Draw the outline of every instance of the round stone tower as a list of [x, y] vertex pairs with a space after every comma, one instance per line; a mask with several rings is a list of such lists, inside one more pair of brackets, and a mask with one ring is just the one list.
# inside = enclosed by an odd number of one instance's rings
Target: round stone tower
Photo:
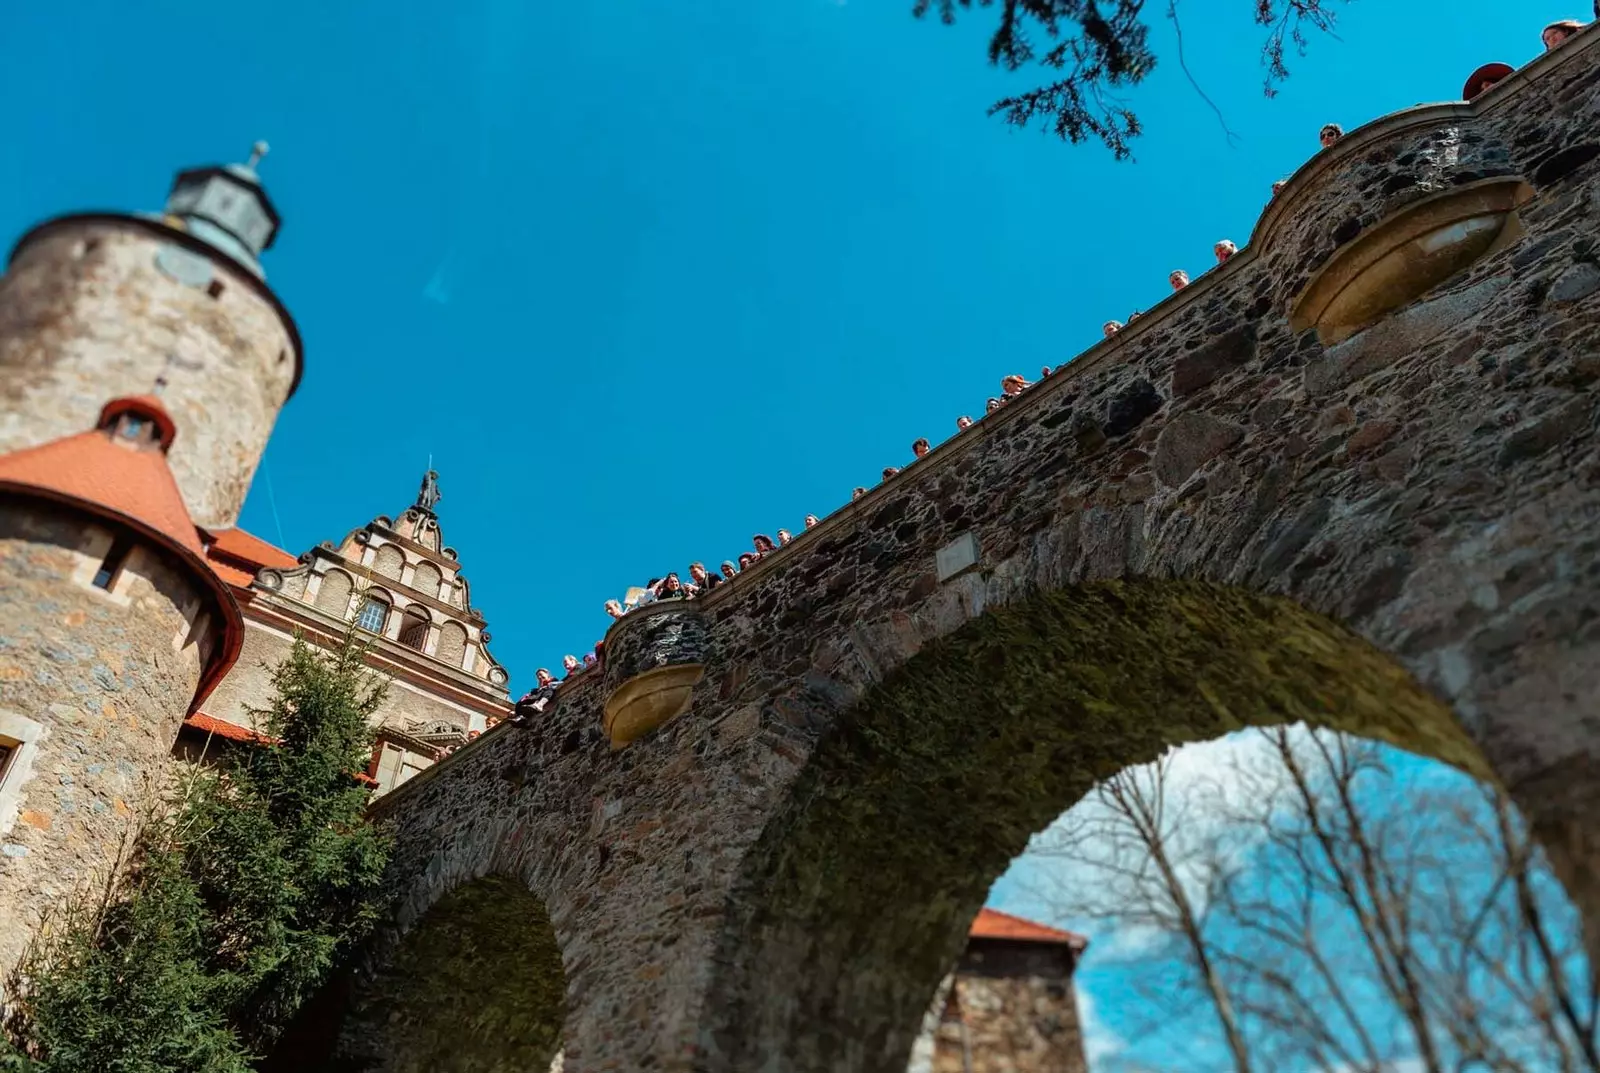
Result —
[[18, 241], [0, 285], [0, 452], [37, 445], [91, 427], [105, 398], [159, 390], [180, 434], [171, 452], [171, 467], [194, 521], [209, 528], [234, 525], [278, 412], [298, 383], [302, 362], [300, 338], [291, 317], [266, 283], [258, 258], [278, 234], [279, 216], [255, 172], [266, 146], [259, 142], [248, 164], [188, 169], [177, 176], [163, 214], [79, 213], [55, 218], [32, 229]]
[[6, 624], [0, 651], [0, 976], [11, 968], [48, 908], [83, 884], [104, 876], [147, 795], [159, 786], [179, 726], [236, 660], [244, 636], [241, 614], [228, 586], [213, 572], [167, 461], [179, 431], [159, 400], [145, 396], [113, 399], [77, 434], [0, 456], [0, 621]]

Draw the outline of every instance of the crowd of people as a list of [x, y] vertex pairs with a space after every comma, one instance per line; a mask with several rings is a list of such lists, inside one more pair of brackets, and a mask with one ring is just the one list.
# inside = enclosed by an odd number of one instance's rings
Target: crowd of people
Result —
[[[607, 600], [603, 608], [614, 621], [645, 605], [663, 600], [690, 600], [709, 592], [791, 542], [794, 536], [787, 530], [779, 528], [776, 541], [760, 533], [753, 537], [754, 549], [722, 562], [715, 573], [700, 562], [690, 563], [687, 581], [674, 571], [627, 591], [623, 598]], [[999, 394], [986, 400], [985, 416], [1004, 407], [1041, 381], [1063, 370], [1066, 365], [1042, 368], [1039, 381], [1030, 381], [1018, 373], [1003, 376]], [[548, 669], [538, 668], [535, 687], [519, 701], [513, 723], [526, 720], [525, 710], [543, 712], [559, 684]], [[1463, 98], [1469, 102], [1514, 72], [1512, 66], [1498, 62], [1483, 65], [1473, 72], [1463, 88]], [[1570, 18], [1551, 23], [1540, 34], [1546, 52], [1559, 47], [1589, 25]], [[580, 659], [570, 654], [563, 657], [564, 680], [599, 664], [604, 645], [599, 643]], [[1317, 135], [1322, 150], [1330, 149], [1345, 136], [1344, 128], [1335, 122], [1322, 125]], [[1212, 246], [1216, 265], [1224, 264], [1239, 252], [1233, 240], [1221, 239]], [[1125, 321], [1109, 320], [1102, 325], [1103, 336], [1108, 339], [1143, 315], [1136, 309]], [[1192, 285], [1188, 273], [1182, 269], [1170, 272], [1167, 282], [1174, 293]], [[928, 438], [918, 438], [911, 444], [912, 463], [928, 455], [933, 448]], [[958, 434], [974, 425], [974, 418], [964, 414], [955, 420]], [[901, 467], [889, 466], [882, 470], [883, 481], [897, 475]], [[852, 501], [862, 498], [870, 489], [859, 485], [852, 490]], [[816, 526], [820, 519], [810, 513], [804, 519], [805, 530]], [[1275, 198], [1288, 181], [1282, 178], [1272, 184], [1272, 194]], [[1596, 17], [1600, 20], [1600, 0], [1594, 0]]]

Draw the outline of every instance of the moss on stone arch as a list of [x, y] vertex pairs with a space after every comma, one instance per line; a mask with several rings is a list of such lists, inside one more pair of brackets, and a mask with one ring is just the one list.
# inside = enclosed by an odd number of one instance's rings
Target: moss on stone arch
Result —
[[1048, 593], [987, 613], [921, 651], [843, 716], [822, 742], [746, 860], [718, 961], [724, 967], [712, 991], [703, 1069], [901, 1073], [927, 999], [960, 950], [966, 930], [991, 884], [1034, 835], [1106, 777], [1130, 765], [1153, 760], [1170, 744], [1211, 739], [1244, 726], [1305, 722], [1375, 737], [1487, 776], [1487, 765], [1446, 708], [1389, 658], [1340, 625], [1282, 599], [1200, 582], [1120, 580]]
[[336, 1069], [393, 1073], [545, 1073], [559, 1049], [565, 1009], [565, 980], [554, 932], [542, 903], [519, 880], [489, 875], [443, 896], [402, 940], [384, 967], [358, 985], [354, 1011], [343, 1026]]

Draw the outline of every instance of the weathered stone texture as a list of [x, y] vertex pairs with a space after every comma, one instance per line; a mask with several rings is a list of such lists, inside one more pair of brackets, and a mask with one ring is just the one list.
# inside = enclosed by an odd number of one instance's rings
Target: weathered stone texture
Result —
[[195, 644], [181, 644], [187, 630], [182, 608], [201, 597], [184, 572], [143, 548], [133, 554], [114, 595], [71, 580], [90, 559], [79, 550], [95, 524], [81, 517], [11, 497], [0, 497], [0, 708], [41, 725], [27, 777], [16, 787], [21, 811], [8, 830], [0, 831], [0, 921], [0, 972], [10, 967], [21, 953], [42, 912], [111, 864], [128, 822], [166, 771], [169, 752], [202, 670]]
[[605, 677], [608, 689], [613, 689], [629, 679], [658, 668], [702, 662], [705, 656], [708, 630], [698, 603], [694, 601], [671, 600], [654, 603], [613, 625], [607, 634], [605, 642]]
[[911, 1073], [1088, 1073], [1071, 971], [1071, 955], [1056, 949], [976, 941], [969, 946], [944, 990], [925, 1070], [907, 1070]]
[[[1305, 720], [1384, 738], [1502, 780], [1538, 829], [1595, 936], [1600, 936], [1600, 733], [1600, 450], [1594, 431], [1600, 362], [1600, 293], [1555, 285], [1593, 262], [1600, 217], [1600, 158], [1575, 151], [1600, 140], [1600, 36], [1590, 34], [1541, 59], [1477, 105], [1433, 106], [1353, 132], [1286, 187], [1247, 249], [1005, 408], [700, 601], [709, 627], [705, 674], [688, 713], [616, 754], [599, 732], [606, 684], [582, 675], [540, 724], [496, 729], [388, 797], [380, 811], [396, 820], [395, 917], [370, 956], [378, 966], [405, 949], [406, 933], [442, 896], [486, 874], [516, 876], [547, 905], [567, 976], [566, 1067], [570, 1070], [901, 1072], [924, 1010], [992, 881], [1038, 829], [1102, 778], [1173, 743], [1213, 737], [1245, 724]], [[1532, 179], [1518, 238], [1405, 310], [1330, 350], [1287, 325], [1289, 303], [1335, 247], [1420, 192], [1495, 173]], [[968, 533], [981, 547], [981, 567], [940, 584], [935, 554]]]
[[218, 295], [176, 281], [156, 268], [155, 257], [165, 243], [157, 233], [132, 221], [99, 219], [61, 222], [35, 233], [19, 248], [0, 284], [0, 452], [38, 444], [93, 427], [101, 407], [112, 397], [150, 393], [159, 375], [168, 379], [161, 399], [179, 428], [169, 459], [192, 516], [201, 525], [228, 526], [236, 520], [262, 452], [294, 377], [297, 359], [284, 319], [243, 277], [217, 263], [215, 278], [224, 285]]
[[332, 1069], [364, 1069], [372, 1073], [533, 1073], [550, 1068], [558, 1052], [563, 1018], [564, 986], [559, 953], [547, 916], [520, 881], [491, 876], [453, 891], [421, 921], [403, 955], [374, 978], [354, 983], [356, 993], [377, 992], [383, 999], [346, 1034]]

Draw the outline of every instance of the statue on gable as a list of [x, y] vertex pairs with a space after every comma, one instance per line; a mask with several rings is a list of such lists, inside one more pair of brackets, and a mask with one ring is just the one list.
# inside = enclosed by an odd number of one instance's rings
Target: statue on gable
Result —
[[432, 512], [439, 501], [442, 498], [438, 488], [438, 472], [429, 469], [423, 478], [416, 503], [417, 507]]

